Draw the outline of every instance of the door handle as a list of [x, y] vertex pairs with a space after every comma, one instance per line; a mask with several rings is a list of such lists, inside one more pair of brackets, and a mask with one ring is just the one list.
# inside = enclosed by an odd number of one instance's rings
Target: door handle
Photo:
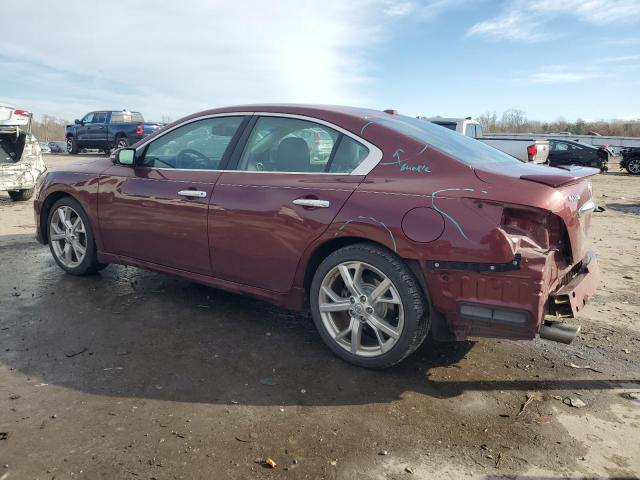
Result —
[[194, 198], [204, 198], [208, 195], [205, 191], [191, 190], [182, 190], [178, 192], [178, 195], [185, 197]]
[[292, 203], [296, 205], [307, 207], [323, 208], [327, 208], [330, 206], [330, 202], [326, 200], [315, 199], [305, 198], [294, 199]]

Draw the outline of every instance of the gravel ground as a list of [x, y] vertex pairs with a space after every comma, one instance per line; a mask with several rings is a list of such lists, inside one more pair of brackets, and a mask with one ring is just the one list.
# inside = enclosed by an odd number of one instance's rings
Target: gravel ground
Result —
[[[113, 265], [92, 278], [66, 276], [54, 263], [48, 249], [34, 242], [32, 202], [14, 203], [2, 192], [0, 199], [0, 479], [92, 479], [307, 478], [311, 479], [508, 478], [640, 478], [640, 399], [629, 398], [640, 391], [640, 266], [639, 257], [640, 223], [640, 178], [611, 172], [594, 179], [594, 192], [606, 210], [593, 215], [592, 234], [602, 270], [601, 288], [581, 317], [582, 333], [570, 347], [543, 341], [479, 340], [446, 345], [428, 341], [402, 365], [385, 371], [365, 371], [338, 360], [324, 347], [309, 319], [248, 298], [211, 289], [161, 274]], [[82, 157], [47, 156], [50, 168]], [[265, 465], [267, 457], [278, 463], [275, 469]]]

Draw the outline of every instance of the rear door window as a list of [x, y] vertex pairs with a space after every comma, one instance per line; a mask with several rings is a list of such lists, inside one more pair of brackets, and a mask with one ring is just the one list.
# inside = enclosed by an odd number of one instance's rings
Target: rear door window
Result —
[[350, 173], [360, 165], [369, 154], [369, 149], [350, 137], [343, 135], [341, 139], [334, 155], [331, 161], [328, 171], [332, 173]]
[[251, 134], [238, 164], [237, 170], [262, 172], [317, 173], [340, 173], [349, 174], [361, 164], [369, 155], [369, 149], [354, 139], [325, 125], [306, 120], [292, 118], [268, 116], [259, 118]]
[[325, 172], [332, 153], [340, 134], [331, 128], [310, 121], [291, 118], [269, 117], [260, 117], [254, 127], [238, 164], [237, 170], [250, 171], [308, 173], [315, 172]]

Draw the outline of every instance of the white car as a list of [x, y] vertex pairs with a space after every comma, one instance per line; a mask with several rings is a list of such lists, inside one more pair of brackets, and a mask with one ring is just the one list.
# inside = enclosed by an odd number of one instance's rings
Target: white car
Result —
[[456, 131], [461, 134], [476, 139], [508, 154], [524, 162], [531, 162], [541, 164], [547, 163], [550, 150], [548, 140], [540, 138], [534, 135], [514, 137], [508, 134], [489, 134], [483, 133], [481, 126], [478, 122], [470, 117], [465, 118], [421, 117], [423, 119], [452, 130]]
[[47, 170], [43, 160], [41, 148], [35, 137], [31, 132], [31, 113], [25, 110], [6, 105], [0, 105], [0, 191], [7, 191], [13, 201], [27, 201], [33, 194], [38, 178]]

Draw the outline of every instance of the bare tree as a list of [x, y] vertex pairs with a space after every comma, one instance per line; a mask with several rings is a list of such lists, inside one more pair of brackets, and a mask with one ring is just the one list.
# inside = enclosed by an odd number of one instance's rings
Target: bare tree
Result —
[[40, 120], [32, 119], [32, 131], [38, 140], [44, 142], [63, 140], [65, 139], [66, 126], [68, 122], [67, 120], [57, 118], [47, 114], [43, 114]]
[[524, 131], [524, 127], [527, 125], [527, 120], [525, 112], [521, 110], [512, 108], [507, 110], [503, 112], [501, 122], [502, 128], [512, 132], [517, 133]]
[[498, 132], [498, 124], [497, 115], [496, 111], [488, 111], [483, 114], [476, 118], [476, 119], [480, 124], [482, 128], [483, 132]]

